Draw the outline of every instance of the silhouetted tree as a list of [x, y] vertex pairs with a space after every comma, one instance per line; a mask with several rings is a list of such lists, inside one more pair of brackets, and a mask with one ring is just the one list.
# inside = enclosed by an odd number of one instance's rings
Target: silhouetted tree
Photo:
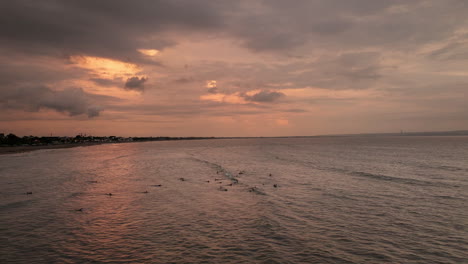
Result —
[[17, 145], [21, 144], [21, 139], [17, 136], [14, 134], [11, 133], [6, 136], [6, 144], [11, 145]]

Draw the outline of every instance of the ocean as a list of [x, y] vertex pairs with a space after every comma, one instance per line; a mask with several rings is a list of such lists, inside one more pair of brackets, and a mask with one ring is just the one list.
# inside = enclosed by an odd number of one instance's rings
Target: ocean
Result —
[[77, 148], [44, 150], [0, 156], [0, 263], [468, 263], [468, 136], [442, 137], [394, 136], [357, 137], [342, 137], [223, 139], [112, 144]]

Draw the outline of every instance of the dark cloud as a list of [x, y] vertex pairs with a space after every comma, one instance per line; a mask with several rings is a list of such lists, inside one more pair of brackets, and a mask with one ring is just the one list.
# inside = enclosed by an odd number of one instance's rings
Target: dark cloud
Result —
[[143, 91], [144, 89], [144, 83], [149, 79], [145, 77], [140, 77], [140, 78], [135, 76], [135, 77], [128, 78], [125, 84], [124, 88], [127, 90]]
[[113, 0], [94, 1], [86, 0], [56, 1], [52, 0], [38, 1], [19, 0], [2, 2], [2, 7], [0, 13], [0, 41], [2, 46], [28, 53], [56, 55], [71, 54], [80, 54], [114, 58], [137, 60], [144, 57], [135, 50], [139, 48], [153, 48], [160, 49], [175, 44], [170, 38], [156, 37], [155, 33], [162, 33], [176, 29], [180, 31], [197, 30], [209, 30], [219, 27], [223, 21], [220, 17], [221, 13], [214, 9], [217, 4], [212, 4], [208, 1], [201, 1], [139, 0], [135, 1]]
[[310, 86], [336, 90], [347, 89], [368, 89], [373, 87], [378, 81], [384, 77], [386, 71], [390, 71], [398, 66], [384, 65], [382, 62], [382, 55], [378, 52], [349, 52], [336, 56], [323, 56], [315, 61], [308, 64], [299, 64], [288, 66], [293, 69], [283, 69], [283, 71], [292, 71], [297, 70], [302, 72], [292, 77], [287, 75], [285, 79], [279, 81], [284, 82], [293, 80], [296, 85], [300, 87]]
[[299, 0], [292, 3], [282, 0], [265, 0], [253, 8], [246, 10], [239, 20], [235, 20], [231, 22], [232, 27], [227, 30], [242, 40], [247, 48], [256, 51], [280, 52], [287, 54], [294, 54], [294, 49], [302, 47], [315, 48], [338, 48], [343, 47], [344, 43], [347, 48], [384, 46], [393, 48], [397, 45], [401, 49], [411, 49], [420, 45], [449, 37], [467, 21], [468, 6], [465, 2], [457, 0], [439, 1], [427, 1], [421, 0], [409, 1], [395, 0], [385, 1], [363, 0], [334, 0], [330, 1], [312, 0]]
[[341, 69], [337, 73], [337, 75], [341, 75], [347, 78], [352, 81], [360, 80], [373, 79], [377, 79], [381, 77], [379, 73], [380, 67], [380, 54], [373, 52], [360, 52], [358, 53], [347, 53], [342, 55], [337, 59], [335, 67]]
[[207, 32], [235, 37], [246, 47], [255, 51], [289, 52], [293, 49], [309, 43], [338, 46], [345, 42], [348, 47], [382, 45], [389, 46], [397, 44], [408, 45], [425, 43], [446, 37], [453, 33], [462, 23], [467, 21], [466, 14], [468, 10], [466, 2], [458, 0], [436, 1], [415, 0], [410, 2], [401, 0], [380, 1], [370, 0], [299, 0], [292, 2], [281, 0], [239, 1], [141, 0], [132, 1], [120, 0], [103, 0], [99, 1], [85, 0], [58, 1], [50, 0], [38, 1], [19, 0], [3, 2], [0, 14], [0, 45], [6, 48], [36, 54], [68, 55], [81, 54], [144, 62], [148, 62], [144, 56], [136, 51], [140, 48], [151, 48], [160, 49], [177, 44], [177, 38], [169, 37], [169, 32], [184, 35]]
[[25, 85], [38, 86], [37, 83], [48, 83], [65, 81], [71, 79], [76, 79], [87, 78], [87, 70], [76, 68], [70, 69], [63, 66], [64, 60], [59, 59], [53, 60], [48, 60], [45, 63], [41, 56], [35, 57], [23, 56], [16, 54], [11, 54], [7, 52], [2, 52], [1, 45], [0, 43], [0, 90], [10, 89], [12, 86], [21, 85]]
[[178, 78], [173, 81], [173, 82], [183, 84], [194, 82], [196, 80], [192, 77], [180, 77], [182, 78]]
[[[265, 27], [258, 27], [260, 28], [245, 26], [240, 27], [239, 31], [239, 35], [244, 41], [244, 46], [251, 50], [256, 52], [269, 51], [283, 51], [291, 49], [301, 45], [307, 42], [307, 38], [306, 35], [297, 35], [296, 32], [293, 32], [272, 27], [272, 29], [265, 30]], [[249, 23], [247, 21], [245, 23]]]
[[466, 40], [463, 42], [458, 42], [450, 43], [446, 45], [443, 47], [431, 52], [428, 56], [430, 59], [445, 60], [467, 60], [468, 58], [468, 35]]
[[51, 0], [37, 1], [18, 0], [3, 2], [0, 14], [0, 41], [9, 47], [37, 53], [74, 54], [87, 54], [106, 57], [129, 58], [133, 60], [144, 57], [135, 50], [139, 48], [154, 48], [161, 49], [176, 44], [176, 40], [170, 38], [163, 34], [170, 31], [187, 32], [216, 32], [240, 38], [246, 47], [256, 51], [286, 51], [311, 41], [318, 43], [346, 39], [346, 45], [364, 45], [401, 43], [436, 40], [442, 36], [451, 33], [462, 21], [466, 21], [467, 4], [460, 0], [435, 1], [416, 0], [411, 2], [400, 0], [381, 1], [369, 0], [298, 0], [293, 3], [282, 0], [236, 1], [180, 0], [176, 1], [166, 0], [139, 0], [135, 1], [115, 0], [92, 1], [88, 0], [55, 1]]
[[284, 112], [295, 113], [303, 113], [307, 112], [307, 110], [294, 108], [295, 109], [288, 109], [284, 110]]
[[267, 102], [265, 103], [277, 101], [279, 99], [286, 96], [285, 95], [285, 94], [280, 92], [272, 91], [268, 91], [264, 90], [252, 95], [248, 95], [244, 94], [243, 96], [246, 101], [259, 102]]
[[102, 99], [102, 96], [95, 97], [79, 88], [70, 88], [59, 91], [53, 90], [45, 86], [41, 86], [37, 87], [24, 87], [6, 91], [0, 99], [0, 106], [4, 109], [22, 109], [27, 111], [36, 112], [42, 109], [50, 109], [73, 116], [85, 114], [89, 117], [95, 117], [99, 115], [102, 109], [99, 106], [93, 105], [94, 99]]
[[203, 72], [195, 74], [203, 74], [209, 78], [217, 79], [223, 86], [223, 93], [246, 92], [260, 88], [266, 90], [275, 90], [314, 87], [337, 90], [350, 89], [368, 89], [373, 87], [378, 83], [388, 74], [395, 70], [396, 65], [384, 64], [385, 58], [380, 52], [345, 52], [336, 54], [325, 54], [318, 57], [312, 61], [304, 61], [302, 60], [275, 64], [259, 63], [251, 63], [253, 64], [241, 63], [237, 64], [233, 63], [217, 63], [212, 65], [208, 64], [203, 65]]
[[99, 116], [99, 115], [102, 110], [102, 108], [100, 107], [95, 106], [93, 107], [88, 108], [88, 110], [87, 114], [89, 118], [95, 117]]
[[216, 94], [220, 92], [219, 91], [217, 87], [215, 87], [208, 89], [207, 92], [212, 94]]
[[119, 86], [122, 84], [122, 80], [120, 79], [115, 79], [97, 78], [92, 78], [89, 80], [100, 86], [112, 87], [113, 86]]
[[351, 28], [353, 24], [353, 22], [349, 20], [341, 19], [335, 19], [337, 20], [332, 20], [320, 22], [318, 22], [314, 25], [313, 26], [313, 31], [316, 33], [324, 35], [331, 35], [338, 34], [347, 30]]
[[[258, 104], [249, 104], [239, 105], [235, 108], [225, 108], [226, 105], [222, 103], [209, 101], [190, 101], [185, 104], [183, 108], [177, 105], [153, 104], [138, 104], [116, 105], [109, 106], [108, 109], [115, 112], [130, 114], [146, 115], [151, 116], [180, 117], [184, 118], [198, 116], [202, 114], [206, 116], [225, 116], [248, 115], [267, 113], [271, 113], [275, 109]], [[120, 113], [117, 118], [121, 118]], [[151, 123], [151, 120], [147, 121]]]

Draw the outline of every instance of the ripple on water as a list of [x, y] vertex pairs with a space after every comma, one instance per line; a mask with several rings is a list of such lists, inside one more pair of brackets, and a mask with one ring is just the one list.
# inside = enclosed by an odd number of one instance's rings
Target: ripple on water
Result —
[[[299, 139], [250, 139], [140, 143], [115, 145], [104, 145], [86, 148], [47, 151], [36, 154], [4, 156], [0, 160], [0, 241], [0, 263], [283, 263], [466, 263], [468, 249], [466, 245], [468, 216], [464, 207], [468, 193], [463, 163], [468, 159], [468, 139], [459, 139], [456, 150], [442, 138], [435, 151], [434, 144], [418, 139], [413, 143], [404, 138], [399, 139], [305, 138]], [[34, 195], [22, 195], [31, 189]], [[229, 190], [219, 192], [220, 186]]]

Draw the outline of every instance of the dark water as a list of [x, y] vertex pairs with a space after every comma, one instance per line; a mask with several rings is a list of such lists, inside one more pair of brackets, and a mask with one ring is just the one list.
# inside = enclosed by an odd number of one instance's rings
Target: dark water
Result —
[[0, 263], [468, 263], [468, 137], [346, 137], [340, 138], [203, 140], [105, 145], [70, 149], [44, 150], [28, 153], [0, 156]]

